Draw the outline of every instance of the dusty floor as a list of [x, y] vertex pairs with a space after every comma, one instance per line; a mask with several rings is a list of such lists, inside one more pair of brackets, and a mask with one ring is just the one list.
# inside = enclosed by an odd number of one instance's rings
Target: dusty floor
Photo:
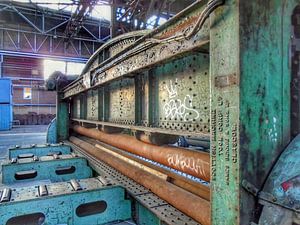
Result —
[[46, 142], [46, 137], [47, 125], [24, 125], [11, 129], [13, 130], [7, 131], [0, 131], [0, 160], [6, 157], [8, 152], [7, 150], [10, 146], [19, 145], [41, 144], [47, 143]]

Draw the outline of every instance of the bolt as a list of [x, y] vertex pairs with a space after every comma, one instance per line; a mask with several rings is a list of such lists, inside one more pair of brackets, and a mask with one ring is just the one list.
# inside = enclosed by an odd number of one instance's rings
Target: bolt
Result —
[[299, 115], [295, 112], [293, 112], [292, 115], [293, 117], [297, 118], [298, 116]]
[[297, 95], [293, 95], [293, 100], [298, 100], [298, 96]]

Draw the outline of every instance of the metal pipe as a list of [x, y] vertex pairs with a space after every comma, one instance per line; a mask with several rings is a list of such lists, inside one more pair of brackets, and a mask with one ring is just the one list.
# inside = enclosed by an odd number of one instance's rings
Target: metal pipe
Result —
[[[158, 172], [158, 174], [161, 173], [165, 174], [166, 176], [167, 181], [172, 183], [180, 187], [209, 201], [210, 201], [210, 189], [208, 186], [198, 183], [178, 174], [170, 171], [159, 166], [155, 165], [133, 156], [125, 153], [126, 152], [120, 150], [118, 151], [114, 148], [112, 151], [116, 152], [119, 154], [137, 162], [140, 164], [144, 165], [149, 168], [151, 168]], [[103, 148], [104, 146], [97, 144], [96, 143], [95, 147], [99, 148]], [[89, 143], [92, 144], [94, 143]]]
[[133, 137], [128, 135], [118, 134], [108, 134], [95, 129], [88, 129], [78, 125], [74, 125], [73, 130], [78, 133], [101, 141], [108, 144], [126, 151], [146, 158], [157, 162], [183, 172], [207, 181], [211, 180], [210, 179], [210, 171], [209, 154], [204, 152], [188, 150], [181, 148], [158, 146], [153, 145], [142, 142]]
[[71, 136], [70, 139], [71, 142], [82, 149], [89, 154], [113, 167], [123, 174], [134, 180], [138, 183], [144, 186], [149, 189], [154, 193], [172, 205], [176, 208], [192, 218], [203, 225], [210, 225], [210, 203], [207, 201], [166, 181], [158, 177], [129, 164], [122, 160], [106, 152], [99, 149], [94, 146], [83, 141], [75, 137]]
[[186, 190], [203, 198], [209, 201], [210, 201], [210, 188], [207, 186], [194, 181], [162, 167], [151, 163], [137, 157], [127, 152], [123, 151], [119, 149], [90, 138], [81, 135], [80, 139], [98, 148], [103, 148], [108, 149], [119, 154], [120, 155], [124, 156], [129, 159], [133, 160], [141, 164], [167, 175], [167, 181]]

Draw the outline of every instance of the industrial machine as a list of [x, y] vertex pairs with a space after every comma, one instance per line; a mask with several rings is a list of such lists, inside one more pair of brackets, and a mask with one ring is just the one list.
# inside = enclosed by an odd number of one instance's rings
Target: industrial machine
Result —
[[[2, 165], [2, 184], [0, 206], [0, 223], [9, 225], [29, 221], [33, 224], [78, 224], [82, 225], [119, 224], [234, 225], [295, 225], [300, 224], [300, 119], [300, 85], [300, 0], [258, 0], [246, 1], [228, 0], [202, 0], [195, 3], [153, 31], [137, 31], [114, 38], [99, 48], [87, 63], [81, 75], [66, 86], [56, 84], [58, 96], [56, 120], [49, 129], [49, 139], [62, 143], [39, 146], [18, 147], [10, 149], [9, 160]], [[182, 145], [183, 140], [195, 143]]]

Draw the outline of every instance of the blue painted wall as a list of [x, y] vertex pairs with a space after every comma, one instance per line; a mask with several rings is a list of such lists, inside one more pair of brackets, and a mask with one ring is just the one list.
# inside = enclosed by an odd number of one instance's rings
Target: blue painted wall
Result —
[[12, 110], [12, 104], [1, 104], [0, 102], [0, 130], [7, 130], [11, 129], [12, 125], [12, 117], [13, 119]]
[[0, 104], [12, 104], [12, 84], [11, 79], [7, 78], [0, 78]]
[[0, 130], [7, 130], [11, 129], [12, 125], [13, 116], [12, 103], [12, 84], [11, 79], [5, 78], [1, 78], [0, 81]]

